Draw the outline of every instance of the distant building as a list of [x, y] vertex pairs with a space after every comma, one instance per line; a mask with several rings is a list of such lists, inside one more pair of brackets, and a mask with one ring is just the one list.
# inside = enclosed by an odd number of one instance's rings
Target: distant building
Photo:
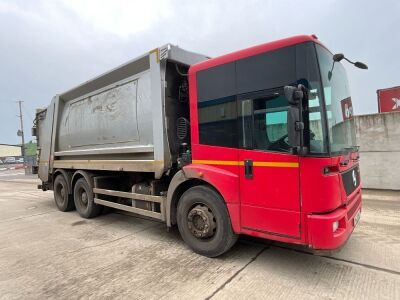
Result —
[[22, 155], [22, 151], [21, 146], [17, 145], [4, 144], [0, 144], [0, 157], [16, 156], [20, 156]]

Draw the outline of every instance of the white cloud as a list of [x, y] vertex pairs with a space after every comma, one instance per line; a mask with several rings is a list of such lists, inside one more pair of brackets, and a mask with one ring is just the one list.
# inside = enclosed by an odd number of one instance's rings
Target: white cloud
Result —
[[22, 19], [31, 21], [36, 22], [43, 22], [44, 20], [36, 13], [31, 11], [25, 10], [18, 5], [17, 3], [13, 2], [0, 1], [0, 14], [14, 15]]
[[133, 35], [150, 29], [155, 24], [165, 18], [171, 16], [170, 1], [143, 1], [121, 0], [105, 1], [87, 0], [83, 1], [79, 0], [60, 0], [64, 6], [74, 12], [80, 19], [88, 24], [99, 33], [108, 33], [116, 35], [122, 38], [128, 38]]

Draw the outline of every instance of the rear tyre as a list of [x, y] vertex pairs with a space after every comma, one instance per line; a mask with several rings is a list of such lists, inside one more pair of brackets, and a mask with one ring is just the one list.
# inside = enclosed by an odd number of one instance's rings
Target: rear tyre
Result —
[[102, 210], [102, 206], [94, 203], [93, 191], [91, 187], [85, 178], [79, 178], [75, 184], [74, 189], [74, 201], [76, 209], [80, 216], [84, 218], [92, 218], [98, 216]]
[[183, 194], [179, 201], [177, 209], [177, 222], [180, 233], [183, 239], [190, 248], [197, 253], [209, 257], [216, 257], [226, 252], [234, 245], [237, 240], [238, 236], [233, 232], [228, 212], [224, 202], [221, 196], [211, 188], [204, 186], [197, 186], [189, 189]]
[[57, 175], [54, 181], [53, 189], [54, 193], [54, 197], [56, 205], [60, 211], [65, 212], [70, 211], [74, 209], [74, 203], [69, 194], [69, 191], [67, 182], [64, 176], [65, 175], [60, 174], [58, 175]]

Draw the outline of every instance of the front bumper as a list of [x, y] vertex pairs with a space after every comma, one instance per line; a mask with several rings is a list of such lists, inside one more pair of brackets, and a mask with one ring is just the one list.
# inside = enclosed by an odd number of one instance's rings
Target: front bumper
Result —
[[[325, 214], [312, 214], [307, 216], [308, 230], [308, 243], [311, 248], [318, 250], [333, 250], [341, 247], [344, 245], [354, 229], [354, 219], [361, 210], [361, 190], [358, 190], [352, 198], [350, 202], [347, 206], [339, 208], [332, 212]], [[339, 225], [337, 230], [333, 232], [333, 223], [338, 221]]]

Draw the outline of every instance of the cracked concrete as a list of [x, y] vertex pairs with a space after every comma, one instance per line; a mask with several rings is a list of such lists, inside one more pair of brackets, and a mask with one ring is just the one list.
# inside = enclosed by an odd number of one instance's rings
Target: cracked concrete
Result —
[[337, 298], [354, 299], [400, 299], [400, 218], [400, 201], [376, 201], [370, 198], [365, 203], [361, 221], [344, 249], [330, 257], [322, 257], [303, 253], [306, 249], [245, 238], [241, 238], [235, 247], [221, 258], [211, 259], [194, 254], [186, 247], [176, 230], [167, 233], [163, 224], [122, 214], [112, 213], [89, 220], [80, 219], [76, 212], [62, 213], [56, 209], [51, 192], [36, 191], [37, 180], [24, 177], [3, 176], [0, 181], [0, 299], [91, 298], [165, 299], [169, 298], [194, 299], [270, 299], [291, 298], [304, 299], [312, 298], [333, 299]]

